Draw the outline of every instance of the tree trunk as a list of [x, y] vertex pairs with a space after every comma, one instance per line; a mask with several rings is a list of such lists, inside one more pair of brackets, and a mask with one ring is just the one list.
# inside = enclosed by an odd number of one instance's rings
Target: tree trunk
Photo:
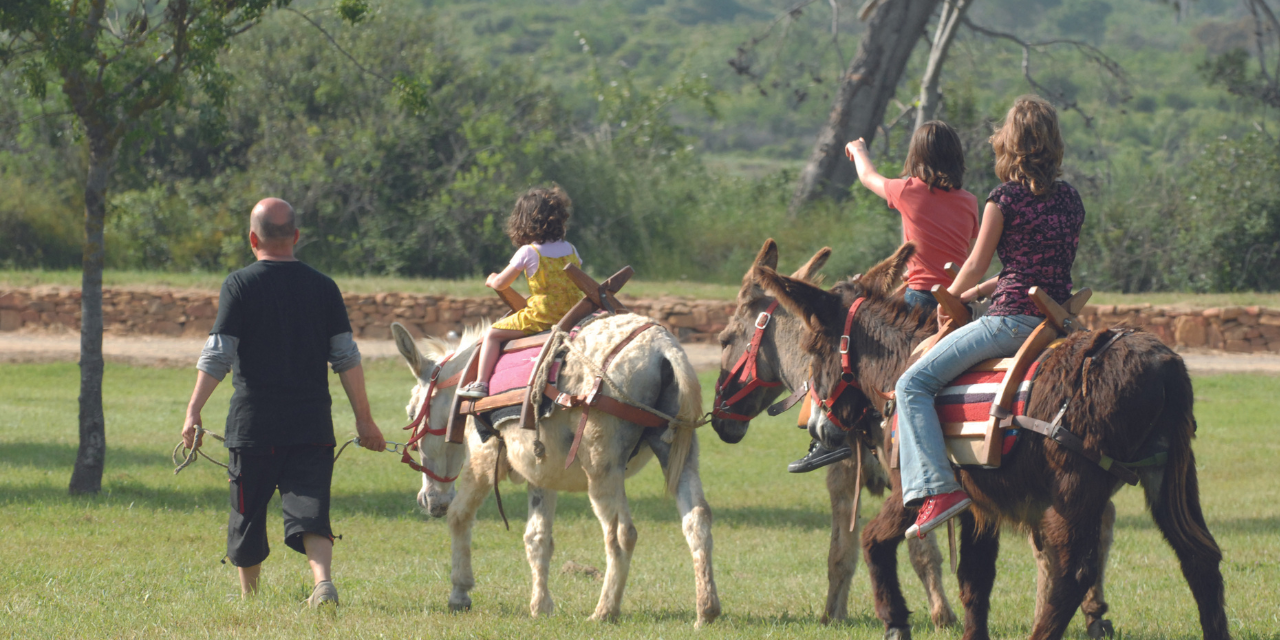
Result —
[[934, 119], [941, 101], [941, 95], [938, 88], [943, 65], [961, 19], [971, 3], [970, 0], [944, 0], [943, 6], [922, 82], [916, 115], [915, 128], [919, 128], [923, 123]]
[[940, 0], [888, 0], [875, 10], [853, 60], [843, 78], [828, 122], [818, 137], [809, 160], [801, 173], [790, 207], [790, 214], [794, 217], [806, 203], [824, 196], [845, 197], [857, 176], [853, 164], [844, 158], [843, 148], [847, 141], [861, 137], [870, 143], [882, 121], [887, 104], [892, 99], [910, 56]]
[[101, 489], [106, 447], [102, 391], [103, 371], [102, 338], [103, 334], [102, 285], [104, 254], [105, 197], [114, 145], [102, 139], [107, 136], [90, 132], [89, 169], [84, 191], [85, 205], [85, 238], [82, 260], [82, 284], [81, 297], [82, 311], [80, 360], [79, 447], [69, 488], [71, 494], [98, 493]]

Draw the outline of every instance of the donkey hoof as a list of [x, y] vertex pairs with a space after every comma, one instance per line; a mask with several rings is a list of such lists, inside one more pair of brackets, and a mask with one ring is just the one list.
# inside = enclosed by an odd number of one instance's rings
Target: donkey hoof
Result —
[[468, 611], [471, 609], [472, 603], [470, 597], [465, 595], [460, 598], [450, 598], [448, 605], [450, 611], [454, 613]]
[[886, 630], [884, 638], [887, 640], [911, 640], [911, 632], [909, 627], [891, 627]]
[[1094, 640], [1113, 639], [1115, 634], [1113, 625], [1110, 620], [1102, 619], [1098, 619], [1088, 624], [1087, 631], [1090, 638]]

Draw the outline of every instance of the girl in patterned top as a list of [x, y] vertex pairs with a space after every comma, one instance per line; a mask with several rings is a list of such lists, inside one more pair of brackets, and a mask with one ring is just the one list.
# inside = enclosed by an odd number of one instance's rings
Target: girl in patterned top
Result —
[[563, 271], [567, 264], [581, 265], [576, 248], [564, 239], [572, 204], [566, 193], [557, 184], [549, 188], [533, 188], [519, 198], [507, 222], [507, 232], [517, 250], [504, 270], [487, 276], [486, 286], [498, 290], [506, 289], [523, 273], [528, 281], [530, 292], [525, 308], [494, 323], [486, 335], [481, 347], [477, 380], [458, 390], [457, 395], [469, 398], [482, 398], [488, 395], [488, 382], [501, 352], [500, 345], [507, 341], [548, 330], [580, 300], [582, 294]]
[[[1071, 270], [1085, 213], [1079, 194], [1067, 182], [1058, 180], [1064, 147], [1054, 107], [1037, 96], [1018, 97], [1001, 127], [991, 136], [997, 177], [1004, 182], [989, 194], [975, 246], [948, 291], [966, 303], [982, 296], [995, 294], [988, 314], [952, 332], [908, 369], [896, 384], [899, 418], [899, 441], [904, 503], [909, 507], [920, 505], [917, 521], [906, 534], [922, 536], [969, 507], [971, 500], [958, 484], [946, 453], [942, 431], [934, 404], [937, 391], [971, 367], [987, 359], [1014, 355], [1043, 317], [1027, 293], [1030, 286], [1040, 286], [1059, 303], [1065, 302], [1071, 291]], [[995, 253], [1003, 265], [998, 276], [979, 284]], [[940, 307], [938, 315], [940, 326], [950, 320]]]

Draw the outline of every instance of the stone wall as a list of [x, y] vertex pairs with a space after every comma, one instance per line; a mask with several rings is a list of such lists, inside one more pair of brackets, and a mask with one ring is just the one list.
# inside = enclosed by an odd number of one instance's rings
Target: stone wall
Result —
[[[344, 299], [356, 337], [371, 339], [390, 339], [390, 323], [399, 321], [416, 335], [443, 335], [483, 321], [500, 317], [508, 308], [497, 296], [478, 298], [453, 298], [436, 295], [380, 293], [376, 294], [345, 294]], [[205, 291], [142, 289], [104, 289], [104, 329], [110, 335], [155, 335], [197, 337], [206, 335], [213, 325], [217, 312], [218, 294]], [[0, 289], [0, 331], [49, 332], [77, 332], [80, 324], [80, 290], [71, 288], [38, 287], [25, 289]], [[734, 305], [723, 301], [703, 301], [669, 298], [638, 300], [623, 296], [622, 301], [634, 311], [658, 319], [685, 341], [712, 341], [725, 325]]]
[[[1280, 352], [1280, 310], [1256, 307], [1225, 307], [1200, 310], [1177, 306], [1157, 307], [1146, 305], [1090, 305], [1083, 310], [1082, 319], [1092, 329], [1125, 323], [1152, 331], [1168, 344], [1181, 347], [1214, 349], [1241, 353]], [[498, 297], [452, 298], [437, 295], [382, 293], [343, 296], [356, 336], [368, 339], [388, 339], [390, 323], [399, 321], [417, 335], [444, 335], [485, 319], [495, 319], [507, 310]], [[104, 326], [108, 334], [162, 335], [196, 337], [207, 335], [217, 312], [217, 294], [201, 290], [105, 289], [104, 294]], [[25, 289], [0, 290], [0, 331], [78, 331], [80, 315], [80, 291], [72, 288], [38, 287]], [[623, 296], [622, 301], [635, 312], [656, 318], [686, 342], [714, 342], [716, 334], [723, 329], [734, 308], [733, 302], [674, 298], [636, 299]]]
[[1109, 305], [1087, 306], [1081, 315], [1090, 329], [1108, 327], [1123, 323], [1141, 327], [1156, 334], [1167, 344], [1178, 347], [1203, 348], [1239, 353], [1280, 353], [1280, 310], [1253, 306], [1232, 306], [1199, 310], [1176, 306], [1160, 307], [1145, 305]]

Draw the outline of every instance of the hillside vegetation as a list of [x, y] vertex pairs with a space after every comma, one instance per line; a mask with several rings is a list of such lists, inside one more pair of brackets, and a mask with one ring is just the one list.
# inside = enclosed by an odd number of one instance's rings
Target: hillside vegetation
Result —
[[[839, 2], [839, 46], [831, 44], [831, 8], [820, 2], [774, 24], [791, 0], [439, 1], [375, 0], [370, 20], [347, 26], [321, 2], [296, 4], [324, 33], [295, 12], [281, 10], [238, 39], [222, 63], [232, 97], [226, 110], [212, 111], [200, 87], [190, 87], [179, 108], [154, 117], [119, 153], [108, 222], [108, 264], [120, 269], [222, 272], [249, 260], [243, 229], [245, 212], [264, 194], [285, 196], [303, 213], [303, 259], [339, 273], [447, 278], [471, 277], [501, 266], [511, 251], [501, 225], [517, 193], [534, 184], [558, 181], [576, 202], [570, 237], [596, 274], [630, 263], [647, 279], [736, 282], [765, 237], [776, 237], [793, 264], [825, 244], [835, 247], [831, 273], [854, 273], [889, 253], [899, 240], [896, 216], [860, 186], [844, 202], [819, 202], [792, 219], [785, 214], [797, 171], [825, 119], [843, 65], [854, 53], [861, 30], [856, 3]], [[1112, 291], [1272, 291], [1280, 288], [1280, 176], [1273, 112], [1208, 83], [1207, 61], [1252, 44], [1252, 24], [1237, 2], [1208, 0], [1174, 6], [1153, 0], [976, 0], [969, 16], [973, 23], [1033, 42], [1070, 39], [1095, 46], [1116, 65], [1109, 67], [1069, 44], [1033, 49], [1029, 68], [1035, 80], [1060, 96], [1068, 148], [1064, 177], [1082, 191], [1089, 214], [1077, 264], [1076, 283]], [[0, 72], [0, 268], [66, 268], [78, 265], [84, 151], [53, 90], [43, 102], [22, 89], [18, 68]], [[942, 117], [962, 131], [970, 154], [966, 187], [981, 197], [996, 184], [986, 137], [1015, 96], [1028, 92], [1019, 46], [962, 29], [944, 70]], [[882, 172], [900, 165], [909, 126], [899, 122], [871, 145]], [[899, 85], [900, 107], [913, 103], [926, 52], [922, 44]], [[426, 81], [430, 95], [406, 96], [392, 84], [400, 75]], [[726, 61], [737, 56], [752, 72], [739, 75]], [[899, 114], [891, 104], [886, 125]]]

